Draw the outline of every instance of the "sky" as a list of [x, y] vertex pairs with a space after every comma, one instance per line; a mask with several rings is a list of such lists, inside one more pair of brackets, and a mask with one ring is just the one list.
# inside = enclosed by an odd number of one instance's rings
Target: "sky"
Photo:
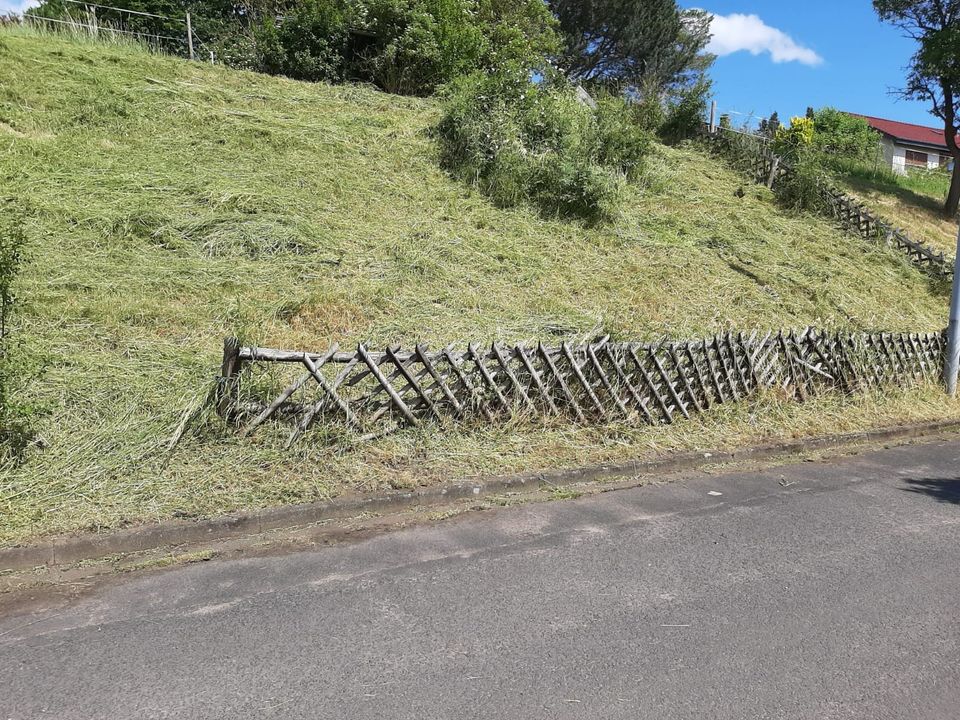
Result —
[[830, 106], [847, 111], [936, 127], [939, 121], [929, 114], [926, 103], [901, 99], [890, 93], [903, 85], [906, 67], [916, 47], [915, 42], [902, 37], [901, 31], [879, 21], [869, 0], [804, 0], [784, 3], [778, 0], [681, 0], [682, 7], [703, 9], [713, 14], [711, 50], [718, 57], [710, 73], [714, 81], [714, 94], [720, 112], [729, 112], [735, 126], [750, 118], [768, 117], [775, 109], [784, 122], [792, 115], [803, 115], [807, 107]]
[[[903, 85], [904, 69], [915, 49], [914, 41], [902, 37], [899, 29], [880, 23], [868, 0], [680, 0], [681, 7], [700, 8], [713, 14], [711, 51], [719, 56], [711, 71], [719, 111], [730, 113], [734, 124], [769, 116], [775, 109], [783, 121], [794, 115], [803, 115], [807, 107], [830, 106], [847, 111], [934, 126], [939, 122], [930, 115], [924, 103], [903, 100], [890, 92]], [[0, 0], [0, 13], [21, 11], [38, 0]]]

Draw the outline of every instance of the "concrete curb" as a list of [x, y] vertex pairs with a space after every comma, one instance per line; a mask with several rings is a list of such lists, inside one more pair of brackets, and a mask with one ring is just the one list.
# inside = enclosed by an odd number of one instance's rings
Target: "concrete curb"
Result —
[[38, 544], [0, 548], [0, 570], [23, 570], [45, 565], [66, 565], [113, 555], [134, 553], [169, 546], [195, 544], [257, 534], [270, 530], [303, 526], [327, 520], [355, 517], [364, 513], [382, 513], [444, 503], [453, 500], [519, 490], [533, 490], [545, 485], [562, 486], [591, 481], [620, 479], [639, 475], [695, 469], [734, 461], [759, 460], [864, 443], [911, 439], [944, 431], [960, 429], [960, 421], [941, 421], [930, 423], [892, 427], [847, 434], [814, 437], [729, 451], [701, 451], [681, 453], [645, 461], [635, 461], [467, 480], [409, 491], [400, 491], [364, 498], [334, 499], [330, 501], [265, 509], [261, 511], [194, 521], [167, 521], [108, 533], [65, 536]]

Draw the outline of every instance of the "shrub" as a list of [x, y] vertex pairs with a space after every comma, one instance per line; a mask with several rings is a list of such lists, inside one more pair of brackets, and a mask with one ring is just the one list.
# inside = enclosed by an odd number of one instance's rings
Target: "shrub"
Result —
[[879, 140], [878, 136], [864, 119], [826, 106], [813, 113], [813, 130], [812, 143], [817, 150], [839, 158], [864, 161], [874, 159], [878, 150]]
[[814, 129], [814, 120], [804, 117], [792, 117], [789, 127], [779, 126], [775, 134], [774, 147], [775, 151], [782, 156], [793, 160], [797, 159], [803, 149], [808, 147], [813, 143]]
[[633, 110], [623, 97], [609, 96], [598, 99], [595, 113], [597, 158], [601, 165], [618, 169], [629, 179], [635, 179], [641, 174], [644, 157], [650, 153], [652, 136], [635, 120]]
[[254, 32], [262, 69], [268, 73], [281, 74], [294, 79], [317, 81], [337, 81], [343, 79], [350, 18], [347, 6], [339, 0], [300, 0], [283, 20], [282, 24], [277, 25], [273, 17], [267, 17]]
[[814, 212], [824, 211], [826, 208], [822, 190], [823, 185], [828, 183], [828, 177], [815, 154], [808, 152], [801, 152], [792, 164], [793, 172], [783, 177], [775, 186], [775, 192], [779, 201], [786, 207], [795, 211], [804, 210]]
[[[695, 136], [701, 128], [706, 111], [711, 88], [710, 80], [704, 77], [695, 83], [679, 88], [668, 97], [667, 106], [664, 119], [659, 128], [659, 133], [663, 139], [669, 142], [675, 142]], [[729, 116], [724, 116], [728, 126], [729, 128]]]
[[638, 176], [651, 144], [650, 134], [633, 122], [630, 109], [622, 98], [601, 98], [595, 111], [578, 100], [572, 87], [562, 80], [548, 79], [535, 85], [521, 68], [515, 66], [507, 71], [489, 75], [479, 73], [457, 80], [446, 93], [446, 111], [437, 129], [443, 166], [453, 174], [476, 185], [500, 205], [509, 206], [528, 200], [547, 213], [596, 223], [614, 216], [625, 181]]

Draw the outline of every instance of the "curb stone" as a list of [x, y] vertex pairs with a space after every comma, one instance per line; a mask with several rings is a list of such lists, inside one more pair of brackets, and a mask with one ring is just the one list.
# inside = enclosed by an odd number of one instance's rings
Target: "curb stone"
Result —
[[361, 498], [349, 498], [266, 509], [260, 511], [194, 521], [173, 520], [101, 534], [67, 535], [37, 544], [0, 548], [0, 570], [9, 571], [25, 570], [46, 565], [67, 565], [113, 555], [135, 553], [170, 546], [193, 544], [259, 534], [270, 530], [299, 527], [323, 521], [348, 518], [367, 513], [392, 512], [510, 491], [538, 489], [544, 485], [562, 486], [602, 480], [613, 480], [654, 473], [688, 470], [736, 461], [757, 460], [885, 440], [907, 440], [945, 431], [960, 429], [960, 419], [801, 439], [733, 450], [685, 452], [653, 459], [463, 480], [442, 485]]

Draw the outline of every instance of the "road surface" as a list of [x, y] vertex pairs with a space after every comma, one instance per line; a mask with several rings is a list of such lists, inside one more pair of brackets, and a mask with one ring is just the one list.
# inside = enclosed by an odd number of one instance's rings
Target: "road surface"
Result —
[[891, 448], [827, 463], [804, 463], [755, 473], [715, 475], [564, 501], [508, 508], [316, 551], [191, 565], [114, 584], [65, 608], [0, 618], [0, 718], [377, 718], [445, 719], [626, 718], [793, 718], [957, 718], [960, 710], [960, 442]]

